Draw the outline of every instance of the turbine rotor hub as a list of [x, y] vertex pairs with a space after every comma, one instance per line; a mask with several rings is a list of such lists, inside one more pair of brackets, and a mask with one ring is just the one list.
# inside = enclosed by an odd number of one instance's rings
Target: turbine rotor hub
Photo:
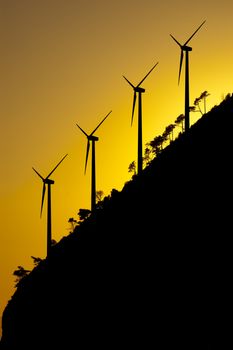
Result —
[[182, 46], [182, 50], [185, 51], [192, 51], [192, 48], [188, 46]]
[[135, 90], [136, 92], [143, 93], [145, 92], [145, 89], [140, 87], [136, 87]]
[[49, 179], [45, 179], [44, 183], [47, 184], [54, 184], [54, 180]]
[[100, 139], [98, 137], [91, 135], [90, 137], [89, 135], [89, 140], [92, 141], [97, 141]]

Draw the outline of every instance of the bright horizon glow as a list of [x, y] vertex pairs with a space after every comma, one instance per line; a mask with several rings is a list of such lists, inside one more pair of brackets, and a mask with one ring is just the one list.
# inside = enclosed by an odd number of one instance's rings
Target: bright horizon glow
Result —
[[[130, 88], [123, 78], [124, 74], [133, 84], [137, 84], [156, 62], [160, 62], [141, 86], [146, 89], [142, 99], [143, 151], [147, 142], [162, 134], [166, 126], [174, 122], [178, 115], [184, 113], [184, 66], [178, 87], [180, 49], [171, 38], [170, 33], [182, 43], [191, 35], [201, 22], [207, 21], [189, 43], [193, 50], [190, 54], [190, 105], [206, 89], [210, 94], [207, 100], [207, 111], [220, 103], [227, 93], [232, 93], [233, 71], [233, 47], [232, 43], [233, 29], [232, 21], [233, 3], [228, 0], [218, 2], [198, 0], [191, 4], [184, 0], [172, 1], [166, 0], [160, 5], [151, 0], [121, 0], [115, 1], [97, 0], [93, 3], [81, 0], [34, 2], [27, 0], [13, 0], [0, 5], [2, 41], [1, 68], [1, 170], [0, 193], [1, 203], [0, 268], [0, 315], [15, 290], [13, 271], [20, 265], [28, 269], [34, 268], [31, 256], [46, 258], [46, 209], [40, 219], [41, 194], [42, 186], [41, 181], [31, 168], [36, 167], [44, 177], [67, 152], [67, 157], [51, 177], [55, 182], [52, 188], [52, 238], [58, 241], [70, 232], [69, 217], [79, 220], [77, 214], [80, 208], [90, 208], [91, 194], [91, 163], [89, 158], [85, 176], [86, 140], [77, 128], [77, 123], [89, 134], [108, 112], [113, 111], [95, 134], [100, 139], [96, 144], [96, 188], [103, 191], [106, 197], [114, 188], [120, 191], [131, 176], [128, 172], [128, 166], [133, 160], [137, 161], [137, 104], [132, 127], [131, 122], [133, 96]], [[200, 113], [190, 113], [191, 125], [200, 118]], [[44, 210], [48, 204], [45, 197]]]

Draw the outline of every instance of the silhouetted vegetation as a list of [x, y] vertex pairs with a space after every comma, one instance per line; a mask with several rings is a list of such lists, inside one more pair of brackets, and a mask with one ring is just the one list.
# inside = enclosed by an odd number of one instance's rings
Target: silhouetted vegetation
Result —
[[[174, 130], [177, 126], [181, 127], [181, 133], [185, 132], [184, 131], [184, 126], [185, 116], [182, 114], [180, 114], [173, 123], [167, 126], [162, 134], [163, 135], [158, 135], [151, 141], [146, 143], [146, 147], [144, 151], [143, 164], [143, 169], [149, 164], [151, 160], [161, 152], [164, 147], [164, 145], [168, 140], [170, 144], [174, 139]], [[203, 115], [200, 105], [201, 101], [204, 101], [204, 110], [206, 114], [206, 99], [210, 94], [205, 90], [199, 97], [194, 100], [194, 106], [189, 107], [190, 112], [199, 112]], [[130, 163], [128, 170], [131, 173], [133, 173], [133, 176], [136, 175], [136, 165], [135, 161]]]
[[134, 161], [130, 163], [128, 168], [128, 172], [130, 173], [133, 173], [133, 175], [136, 175], [136, 162]]
[[[197, 109], [201, 114], [202, 115], [206, 113], [206, 99], [210, 94], [206, 91], [204, 91], [199, 97], [195, 99], [194, 104], [194, 108], [196, 111], [196, 107]], [[202, 110], [201, 106], [201, 102], [203, 102], [204, 112]]]
[[83, 221], [90, 216], [91, 212], [89, 209], [86, 209], [80, 208], [78, 213], [79, 219], [81, 222]]
[[73, 218], [69, 218], [68, 222], [71, 224], [71, 228], [70, 233], [74, 231], [75, 228], [78, 223], [78, 221], [72, 217]]
[[42, 259], [38, 257], [31, 256], [31, 257], [33, 260], [34, 266], [37, 266], [41, 263]]
[[102, 120], [93, 131], [89, 135], [77, 124], [76, 124], [81, 131], [87, 138], [87, 147], [86, 154], [85, 169], [85, 173], [86, 171], [87, 165], [90, 147], [91, 144], [92, 159], [91, 178], [92, 178], [91, 189], [91, 211], [93, 214], [96, 208], [96, 178], [95, 171], [96, 173], [95, 164], [95, 142], [99, 140], [99, 138], [94, 135], [94, 134], [100, 126], [106, 119], [112, 111], [110, 111]]
[[175, 124], [181, 127], [181, 131], [183, 134], [184, 130], [184, 122], [185, 118], [184, 114], [180, 114], [177, 118], [176, 117]]
[[30, 270], [26, 270], [24, 267], [20, 266], [18, 266], [17, 271], [16, 269], [13, 273], [13, 275], [17, 277], [15, 281], [15, 287], [18, 287], [19, 284], [22, 280], [23, 279], [31, 272]]
[[205, 114], [186, 132], [173, 139], [169, 137], [159, 143], [157, 139], [147, 146], [148, 161], [141, 175], [136, 175], [124, 185], [122, 191], [112, 190], [109, 196], [101, 196], [100, 209], [82, 216], [82, 222], [74, 227], [73, 232], [52, 247], [50, 257], [42, 261], [22, 279], [3, 313], [3, 334], [1, 344], [4, 349], [30, 349], [35, 346], [67, 349], [101, 347], [106, 348], [123, 347], [146, 349], [153, 347], [158, 349], [205, 350], [211, 345], [211, 350], [232, 348], [231, 324], [228, 320], [231, 300], [231, 209], [232, 179], [231, 161], [232, 157], [232, 142], [231, 138], [233, 107], [233, 94], [228, 94], [222, 103]]

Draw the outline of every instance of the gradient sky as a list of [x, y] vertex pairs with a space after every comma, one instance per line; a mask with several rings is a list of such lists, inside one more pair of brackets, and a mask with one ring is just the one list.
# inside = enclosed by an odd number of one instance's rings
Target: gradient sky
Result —
[[[34, 166], [43, 176], [47, 175], [67, 152], [68, 156], [51, 177], [56, 182], [52, 187], [52, 237], [57, 241], [70, 232], [69, 217], [78, 218], [77, 213], [80, 208], [90, 208], [90, 162], [84, 176], [86, 139], [77, 127], [76, 122], [89, 134], [111, 109], [112, 112], [96, 133], [100, 140], [96, 143], [97, 189], [108, 195], [113, 188], [121, 190], [125, 182], [129, 180], [128, 166], [137, 156], [137, 133], [136, 112], [134, 124], [130, 126], [133, 91], [124, 79], [123, 74], [136, 86], [155, 63], [160, 62], [142, 85], [146, 91], [143, 97], [143, 145], [162, 133], [167, 125], [173, 123], [178, 115], [184, 112], [184, 74], [178, 87], [178, 76], [180, 49], [171, 38], [170, 33], [183, 44], [202, 22], [207, 21], [190, 42], [193, 50], [190, 54], [190, 103], [204, 91], [208, 90], [207, 110], [220, 103], [227, 93], [232, 92], [233, 72], [233, 26], [232, 22], [233, 0], [195, 0], [195, 2], [166, 0], [162, 1], [149, 0], [0, 0], [1, 49], [0, 62], [1, 83], [0, 88], [1, 145], [0, 200], [1, 225], [0, 236], [0, 315], [15, 290], [13, 271], [20, 265], [28, 269], [34, 268], [31, 256], [46, 258], [46, 209], [40, 219], [40, 211], [42, 184], [38, 176], [32, 171]], [[191, 113], [191, 124], [199, 118], [199, 113]]]

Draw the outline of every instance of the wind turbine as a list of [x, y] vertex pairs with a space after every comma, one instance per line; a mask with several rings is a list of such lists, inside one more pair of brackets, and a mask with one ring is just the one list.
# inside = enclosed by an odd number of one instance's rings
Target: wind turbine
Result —
[[137, 97], [137, 93], [138, 95], [138, 166], [137, 164], [138, 170], [137, 168], [138, 172], [139, 175], [142, 171], [143, 166], [142, 163], [143, 163], [142, 156], [142, 95], [145, 91], [145, 89], [141, 87], [140, 86], [155, 67], [158, 63], [159, 62], [157, 62], [139, 83], [139, 84], [135, 86], [124, 76], [123, 75], [124, 78], [134, 90], [133, 101], [131, 124], [132, 127], [134, 113]]
[[105, 117], [97, 126], [92, 132], [92, 133], [88, 135], [78, 124], [76, 124], [78, 127], [83, 133], [87, 138], [87, 147], [86, 154], [85, 169], [84, 173], [86, 173], [87, 164], [88, 160], [89, 151], [90, 147], [90, 143], [92, 143], [92, 162], [91, 181], [91, 212], [93, 213], [95, 209], [96, 203], [96, 174], [95, 155], [95, 142], [99, 140], [99, 138], [95, 136], [94, 135], [95, 132], [104, 121], [109, 115], [112, 111], [110, 111]]
[[170, 35], [173, 39], [180, 47], [181, 51], [180, 62], [179, 70], [178, 83], [179, 85], [183, 59], [184, 53], [185, 51], [185, 131], [189, 130], [190, 125], [189, 110], [189, 52], [192, 51], [192, 48], [186, 45], [189, 43], [189, 42], [193, 37], [206, 21], [203, 21], [199, 27], [196, 30], [182, 46], [170, 33]]
[[60, 164], [68, 154], [66, 154], [61, 160], [53, 169], [46, 178], [42, 177], [42, 176], [36, 169], [32, 167], [32, 168], [41, 179], [42, 179], [43, 183], [42, 194], [41, 209], [40, 216], [42, 216], [43, 205], [44, 203], [44, 199], [46, 191], [46, 184], [48, 189], [47, 206], [47, 258], [50, 254], [51, 250], [52, 243], [51, 245], [52, 239], [52, 231], [51, 212], [51, 185], [54, 184], [54, 181], [50, 179], [49, 178], [55, 170]]

